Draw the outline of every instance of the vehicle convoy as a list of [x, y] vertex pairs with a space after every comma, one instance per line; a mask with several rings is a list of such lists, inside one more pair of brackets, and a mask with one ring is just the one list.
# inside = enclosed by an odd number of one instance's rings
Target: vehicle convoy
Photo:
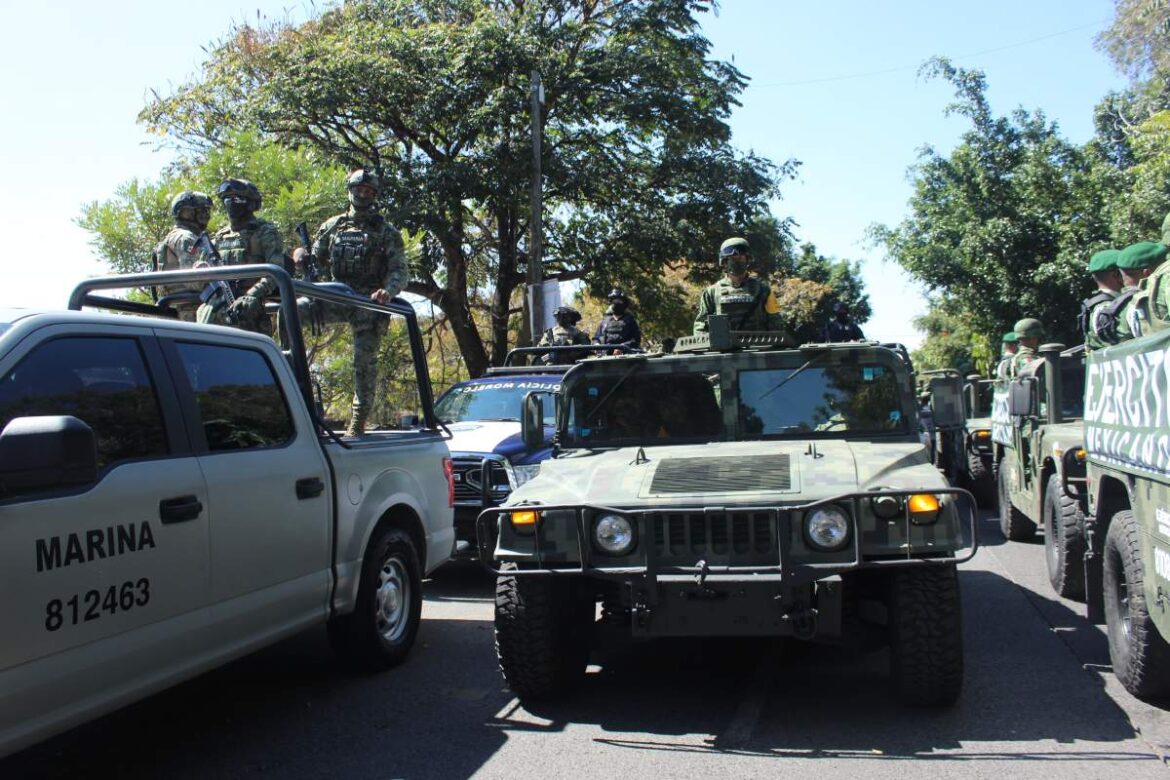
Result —
[[1044, 530], [1047, 572], [1053, 588], [1063, 597], [1084, 599], [1083, 553], [1087, 498], [1085, 486], [1086, 471], [1083, 429], [1084, 347], [1080, 346], [1065, 350], [1061, 344], [1047, 344], [1040, 347], [1040, 358], [1024, 368], [1016, 379], [998, 384], [993, 411], [993, 439], [997, 452], [1000, 529], [1010, 541], [1031, 540], [1040, 527]]
[[[626, 639], [677, 636], [785, 636], [817, 641], [889, 642], [894, 684], [903, 701], [948, 704], [961, 693], [963, 659], [956, 565], [974, 554], [974, 511], [969, 494], [947, 486], [917, 435], [917, 412], [910, 370], [902, 353], [875, 343], [814, 344], [795, 349], [776, 349], [773, 333], [729, 333], [715, 316], [710, 334], [680, 339], [673, 354], [615, 356], [585, 361], [568, 369], [556, 398], [556, 451], [537, 476], [511, 494], [503, 507], [484, 510], [478, 526], [480, 557], [498, 574], [495, 623], [498, 658], [506, 681], [522, 699], [560, 695], [582, 679], [592, 647]], [[546, 395], [529, 393], [522, 420], [525, 442], [540, 447]], [[963, 523], [970, 523], [971, 543], [963, 540]]]
[[[0, 755], [10, 752], [321, 622], [341, 656], [364, 670], [382, 669], [402, 661], [414, 643], [420, 620], [422, 576], [448, 559], [453, 545], [450, 459], [433, 411], [419, 331], [412, 308], [398, 299], [384, 306], [333, 290], [295, 281], [277, 266], [265, 265], [132, 275], [88, 280], [75, 288], [68, 312], [0, 311], [0, 585], [7, 607], [0, 661]], [[388, 317], [390, 337], [410, 341], [421, 424], [411, 430], [380, 431], [346, 439], [323, 426], [297, 318], [297, 295], [374, 310]], [[180, 322], [171, 307], [105, 297], [98, 291], [177, 283], [204, 285], [267, 275], [280, 289], [283, 352], [269, 337], [231, 328]], [[83, 306], [154, 316], [117, 316]]]
[[992, 439], [990, 409], [994, 381], [980, 378], [977, 374], [967, 375], [964, 390], [966, 418], [963, 435], [963, 461], [965, 467], [961, 473], [961, 485], [972, 493], [981, 508], [996, 508], [997, 489], [994, 445]]
[[1120, 681], [1135, 696], [1160, 699], [1170, 694], [1170, 613], [1166, 610], [1170, 591], [1170, 404], [1170, 330], [1164, 330], [1088, 354], [1084, 398], [1084, 447], [1087, 454], [1088, 511], [1084, 522], [1084, 579], [1089, 617], [1097, 622], [1105, 622], [1113, 670]]

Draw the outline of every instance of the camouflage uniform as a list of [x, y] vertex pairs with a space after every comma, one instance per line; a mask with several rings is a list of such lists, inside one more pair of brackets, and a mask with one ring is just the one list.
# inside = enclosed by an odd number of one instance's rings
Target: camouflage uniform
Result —
[[1103, 349], [1110, 344], [1103, 334], [1105, 320], [1103, 315], [1119, 294], [1112, 291], [1102, 290], [1085, 302], [1092, 304], [1086, 307], [1085, 314], [1084, 330], [1085, 346], [1087, 350]]
[[[312, 254], [321, 263], [324, 280], [345, 283], [361, 297], [368, 298], [377, 290], [385, 290], [391, 298], [399, 295], [409, 279], [403, 241], [399, 232], [369, 206], [362, 209], [351, 206], [347, 212], [334, 216], [321, 225], [314, 238]], [[354, 380], [353, 415], [349, 432], [353, 436], [364, 431], [365, 422], [374, 406], [377, 380], [377, 359], [379, 344], [389, 322], [389, 316], [354, 307], [326, 305], [324, 309], [324, 320], [332, 322], [347, 321], [353, 329], [354, 355]], [[357, 171], [348, 178], [353, 201], [352, 188], [364, 185], [377, 189], [376, 179], [369, 173]]]
[[[153, 270], [168, 271], [191, 269], [198, 262], [210, 262], [211, 258], [196, 246], [199, 237], [206, 229], [212, 203], [211, 199], [203, 193], [185, 190], [172, 200], [171, 211], [175, 218], [175, 225], [156, 247], [152, 255]], [[195, 305], [177, 306], [179, 319], [189, 322], [195, 322]], [[188, 290], [199, 291], [200, 288], [181, 285], [162, 286], [161, 291], [164, 296]]]
[[538, 346], [555, 346], [586, 345], [590, 343], [588, 335], [574, 326], [564, 326], [559, 324], [554, 327], [545, 331]]
[[725, 277], [704, 290], [700, 298], [698, 312], [694, 321], [693, 332], [695, 336], [708, 330], [707, 317], [712, 314], [729, 314], [731, 330], [784, 331], [784, 325], [775, 296], [766, 283], [755, 277], [747, 277], [738, 287]]
[[1042, 323], [1034, 318], [1024, 318], [1015, 323], [1013, 330], [1020, 342], [1016, 354], [1012, 356], [1008, 369], [1008, 378], [1013, 379], [1019, 376], [1024, 369], [1039, 359], [1034, 346], [1023, 343], [1023, 339], [1033, 339], [1038, 340], [1043, 337], [1043, 328]]
[[1021, 345], [1016, 354], [1012, 356], [1008, 368], [1008, 378], [1014, 378], [1018, 377], [1023, 369], [1034, 362], [1039, 358], [1034, 348], [1025, 345]]

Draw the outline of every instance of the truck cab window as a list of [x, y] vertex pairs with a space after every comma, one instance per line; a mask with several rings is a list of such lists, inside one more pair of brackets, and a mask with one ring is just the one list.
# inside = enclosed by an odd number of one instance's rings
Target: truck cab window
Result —
[[0, 380], [0, 430], [16, 417], [71, 414], [89, 425], [95, 434], [99, 469], [121, 461], [162, 456], [168, 452], [160, 408], [140, 350], [133, 338], [84, 337], [54, 339], [38, 346]]
[[203, 344], [181, 343], [176, 345], [198, 407], [209, 450], [213, 452], [252, 449], [280, 446], [293, 438], [294, 428], [289, 409], [270, 365], [259, 352], [249, 349]]

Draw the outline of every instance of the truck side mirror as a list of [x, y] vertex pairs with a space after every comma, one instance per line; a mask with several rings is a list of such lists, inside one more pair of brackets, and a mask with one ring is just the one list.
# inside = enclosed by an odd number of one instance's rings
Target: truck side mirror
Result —
[[522, 440], [528, 450], [535, 450], [541, 448], [544, 443], [544, 405], [542, 396], [548, 394], [537, 391], [532, 391], [525, 395], [523, 402], [521, 422], [522, 428]]
[[1008, 411], [1011, 416], [1017, 418], [1030, 416], [1034, 415], [1033, 389], [1035, 384], [1034, 380], [1017, 380], [1010, 383], [1008, 390]]
[[934, 416], [934, 424], [937, 429], [946, 429], [962, 427], [966, 418], [963, 396], [962, 380], [957, 376], [933, 377], [930, 381], [931, 405]]
[[88, 485], [97, 482], [96, 438], [90, 426], [74, 416], [35, 416], [12, 419], [0, 434], [0, 495], [16, 495], [45, 490]]

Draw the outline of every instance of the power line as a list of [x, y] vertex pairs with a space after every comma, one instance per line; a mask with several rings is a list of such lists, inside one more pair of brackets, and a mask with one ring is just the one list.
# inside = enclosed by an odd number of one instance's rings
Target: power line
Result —
[[[749, 84], [748, 89], [771, 88], [819, 84], [879, 76], [920, 69], [921, 63], [914, 65], [908, 65], [885, 69], [854, 74], [845, 75], [798, 81], [778, 82], [763, 84]], [[1100, 26], [1110, 20], [1103, 19], [1096, 22], [1086, 24], [1022, 41], [1001, 46], [955, 56], [949, 59], [962, 60], [1025, 46], [1041, 41]]]

